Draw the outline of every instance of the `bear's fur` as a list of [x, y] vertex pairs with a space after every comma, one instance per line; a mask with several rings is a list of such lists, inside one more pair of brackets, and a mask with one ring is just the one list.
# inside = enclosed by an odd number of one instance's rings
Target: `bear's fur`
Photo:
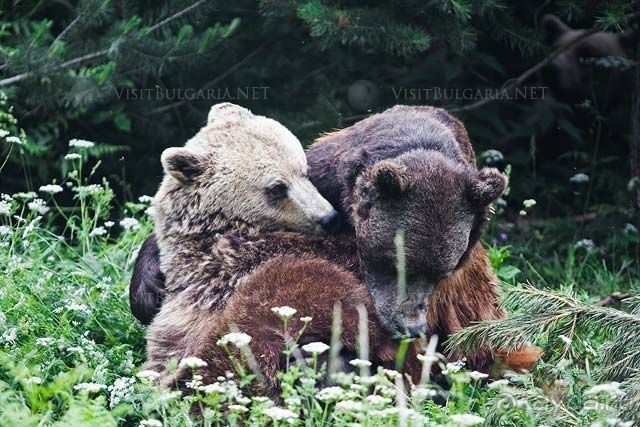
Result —
[[[335, 225], [338, 217], [334, 209], [318, 192], [308, 180], [306, 159], [300, 141], [281, 124], [268, 118], [252, 114], [249, 110], [230, 103], [222, 103], [211, 107], [207, 124], [183, 147], [166, 149], [161, 156], [166, 173], [154, 200], [155, 235], [143, 246], [136, 264], [130, 294], [132, 311], [144, 323], [148, 323], [159, 308], [164, 271], [168, 272], [166, 288], [169, 292], [184, 288], [196, 278], [212, 274], [206, 265], [184, 271], [190, 261], [181, 256], [197, 249], [198, 244], [206, 244], [206, 239], [233, 228], [251, 231], [287, 230], [318, 234]], [[158, 270], [142, 268], [147, 263], [154, 263], [158, 256], [160, 260], [158, 274], [148, 274]]]
[[[361, 276], [370, 290], [381, 323], [391, 332], [410, 333], [424, 325], [424, 301], [438, 281], [454, 273], [475, 251], [484, 256], [479, 240], [490, 212], [490, 204], [505, 190], [506, 178], [495, 169], [485, 168], [478, 171], [469, 139], [463, 124], [442, 109], [422, 106], [397, 106], [358, 122], [349, 128], [321, 137], [307, 153], [310, 179], [319, 190], [343, 215], [343, 222], [355, 228], [361, 262]], [[394, 240], [398, 229], [404, 233], [407, 286], [404, 298], [398, 299], [396, 289], [396, 251]]]
[[[218, 307], [244, 282], [253, 283], [254, 277], [251, 273], [276, 257], [287, 256], [330, 262], [334, 267], [355, 273], [373, 297], [375, 317], [390, 334], [439, 334], [444, 341], [450, 333], [473, 322], [499, 318], [505, 315], [498, 308], [497, 281], [488, 264], [485, 251], [478, 241], [490, 204], [504, 189], [505, 178], [493, 169], [475, 169], [472, 151], [462, 125], [441, 110], [424, 107], [397, 107], [362, 122], [363, 128], [355, 126], [353, 135], [343, 131], [337, 134], [340, 139], [349, 134], [357, 148], [359, 131], [366, 129], [380, 133], [380, 138], [369, 141], [354, 156], [331, 154], [342, 147], [327, 140], [318, 144], [337, 165], [352, 165], [358, 172], [354, 183], [337, 177], [343, 204], [355, 229], [356, 236], [314, 238], [285, 233], [255, 234], [229, 232], [222, 236], [201, 235], [199, 240], [190, 240], [176, 266], [183, 266], [172, 274], [189, 276], [189, 287], [174, 294], [163, 306], [148, 332], [149, 368], [160, 371], [169, 358], [191, 356], [203, 346], [211, 345], [204, 333], [209, 327], [224, 328], [227, 316], [258, 326], [253, 319], [244, 319], [230, 308], [222, 318]], [[396, 298], [395, 250], [393, 244], [396, 227], [404, 230], [407, 259], [407, 298]], [[476, 354], [474, 368], [485, 370], [493, 363], [491, 352], [486, 350]], [[322, 292], [305, 294], [297, 287], [301, 307], [323, 300]], [[263, 303], [271, 307], [279, 304], [266, 294]], [[295, 285], [295, 275], [282, 284]], [[388, 139], [387, 151], [379, 145]], [[332, 309], [328, 302], [324, 306], [327, 314]], [[283, 263], [281, 275], [288, 274]], [[387, 129], [395, 126], [400, 128], [392, 132]], [[382, 332], [371, 329], [372, 336]], [[394, 144], [397, 138], [404, 148]]]
[[[395, 366], [398, 342], [385, 332], [377, 320], [366, 288], [352, 271], [346, 270], [336, 263], [317, 256], [302, 256], [298, 254], [276, 256], [263, 263], [239, 286], [222, 311], [208, 314], [207, 318], [198, 329], [191, 355], [206, 361], [208, 365], [197, 372], [203, 376], [203, 384], [215, 383], [217, 377], [234, 369], [225, 350], [215, 343], [227, 333], [239, 331], [251, 334], [250, 348], [263, 379], [253, 384], [253, 393], [277, 395], [278, 384], [277, 372], [284, 368], [285, 335], [282, 322], [270, 309], [275, 306], [289, 305], [299, 310], [289, 322], [286, 336], [294, 337], [303, 326], [300, 317], [309, 316], [313, 318], [305, 330], [300, 344], [316, 341], [330, 343], [334, 308], [338, 303], [341, 310], [342, 348], [339, 359], [357, 358], [357, 344], [359, 332], [358, 306], [363, 306], [368, 312], [368, 334], [370, 361], [376, 366], [391, 368]], [[443, 337], [474, 320], [475, 314], [494, 307], [495, 294], [490, 284], [492, 277], [472, 278], [476, 286], [463, 292], [472, 294], [473, 298], [459, 298], [460, 287], [472, 280], [467, 274], [475, 269], [464, 267], [452, 276], [442, 281], [433, 292], [438, 297], [431, 300], [429, 321], [430, 329]], [[231, 233], [224, 244], [236, 265], [260, 263], [275, 241], [277, 247], [304, 244], [298, 236], [285, 233], [264, 235], [260, 240], [250, 239]], [[503, 359], [500, 365], [513, 370], [530, 369], [540, 356], [538, 349], [529, 348], [505, 354], [501, 351], [496, 355]], [[466, 355], [468, 368], [488, 373], [495, 372], [494, 355], [488, 348], [471, 355], [449, 354], [449, 358], [458, 359]], [[420, 343], [416, 341], [409, 348], [404, 360], [403, 370], [415, 384], [420, 380], [422, 366], [416, 356], [422, 351]], [[167, 386], [176, 380], [181, 385], [192, 377], [191, 369], [179, 369], [176, 378], [169, 376], [162, 379]], [[227, 345], [234, 353], [236, 361], [242, 360], [234, 345]], [[483, 257], [466, 262], [483, 264], [487, 261]], [[500, 316], [498, 312], [486, 313], [491, 317]], [[341, 238], [327, 237], [331, 241]], [[443, 304], [434, 303], [438, 298]]]
[[[443, 110], [429, 107], [396, 106], [382, 113], [374, 115], [350, 127], [321, 137], [307, 153], [310, 178], [320, 191], [340, 211], [347, 229], [356, 227], [360, 260], [360, 274], [370, 290], [381, 322], [391, 333], [416, 334], [424, 331], [426, 320], [425, 300], [438, 280], [451, 274], [475, 251], [482, 251], [479, 241], [491, 203], [504, 190], [506, 178], [494, 169], [477, 170], [471, 145], [463, 124]], [[397, 229], [404, 230], [408, 281], [406, 297], [400, 300], [396, 299], [395, 284], [396, 279], [394, 238]], [[151, 287], [142, 282], [140, 288]]]

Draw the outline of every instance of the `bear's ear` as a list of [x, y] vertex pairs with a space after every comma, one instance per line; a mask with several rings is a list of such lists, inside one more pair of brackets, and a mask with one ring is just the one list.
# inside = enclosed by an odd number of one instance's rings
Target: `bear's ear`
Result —
[[191, 182], [204, 171], [204, 165], [201, 158], [195, 153], [186, 148], [180, 147], [172, 147], [164, 150], [161, 156], [161, 162], [166, 173], [169, 174], [182, 183], [187, 184]]
[[566, 32], [573, 29], [567, 25], [563, 22], [556, 16], [552, 14], [547, 14], [543, 16], [542, 24], [544, 35], [544, 40], [547, 45], [551, 45], [562, 35]]
[[384, 197], [395, 197], [400, 195], [410, 188], [410, 180], [407, 174], [404, 166], [393, 161], [387, 160], [383, 160], [373, 165], [371, 173], [371, 178], [379, 194]]
[[472, 179], [469, 190], [469, 197], [472, 203], [473, 204], [478, 207], [486, 207], [499, 197], [503, 192], [507, 184], [507, 177], [494, 168], [483, 168], [478, 173], [476, 177]]
[[224, 102], [212, 106], [208, 115], [207, 123], [211, 123], [222, 118], [238, 118], [238, 119], [251, 117], [252, 115], [251, 111], [245, 108], [229, 102]]

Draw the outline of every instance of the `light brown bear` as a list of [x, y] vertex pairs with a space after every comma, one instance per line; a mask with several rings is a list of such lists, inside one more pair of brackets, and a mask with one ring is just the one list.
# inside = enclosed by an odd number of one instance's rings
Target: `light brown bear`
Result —
[[[181, 314], [178, 324], [173, 317], [167, 324], [164, 318], [157, 319], [149, 330], [149, 346], [170, 344], [178, 349], [190, 341], [189, 331], [197, 330], [204, 317], [199, 313], [215, 307], [233, 290], [228, 281], [215, 280], [222, 273], [212, 251], [219, 236], [229, 230], [240, 230], [248, 234], [273, 230], [293, 230], [318, 235], [333, 226], [338, 218], [335, 210], [318, 192], [308, 179], [306, 159], [300, 142], [283, 126], [274, 120], [252, 114], [249, 110], [225, 102], [211, 108], [206, 125], [183, 147], [168, 148], [161, 154], [165, 176], [153, 201], [155, 233], [159, 250], [160, 269], [166, 279], [166, 304], [170, 306], [188, 304], [188, 309], [176, 308]], [[135, 288], [131, 292], [131, 298], [148, 297]], [[199, 295], [206, 291], [210, 297], [189, 299], [188, 295]], [[225, 287], [216, 287], [216, 283], [224, 283]]]

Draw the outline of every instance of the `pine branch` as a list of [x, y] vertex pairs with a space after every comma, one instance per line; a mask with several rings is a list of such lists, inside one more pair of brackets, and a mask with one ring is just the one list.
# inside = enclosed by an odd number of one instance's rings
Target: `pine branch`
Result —
[[[104, 49], [84, 55], [54, 66], [48, 69], [38, 71], [37, 74], [49, 74], [79, 65], [94, 59], [101, 58], [109, 54], [112, 49]], [[151, 26], [148, 31], [147, 34], [151, 33], [159, 29], [190, 12], [199, 6], [203, 5], [207, 0], [200, 0], [165, 19]], [[0, 80], [0, 87], [3, 87], [15, 84], [28, 78], [36, 74], [36, 71], [32, 70]]]

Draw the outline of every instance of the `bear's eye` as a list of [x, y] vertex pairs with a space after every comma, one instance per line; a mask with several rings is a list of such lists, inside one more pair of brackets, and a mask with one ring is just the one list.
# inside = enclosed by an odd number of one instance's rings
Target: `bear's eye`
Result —
[[270, 185], [266, 190], [268, 195], [275, 200], [283, 199], [287, 197], [288, 189], [287, 184], [280, 182]]

